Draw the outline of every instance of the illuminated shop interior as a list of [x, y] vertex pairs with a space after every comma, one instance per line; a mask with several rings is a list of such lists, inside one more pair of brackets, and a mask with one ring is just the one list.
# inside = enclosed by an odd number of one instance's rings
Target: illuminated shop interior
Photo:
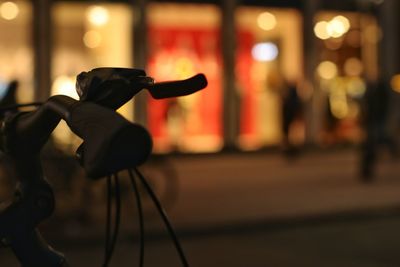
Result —
[[149, 8], [148, 37], [149, 43], [148, 73], [160, 80], [186, 79], [200, 72], [204, 72], [208, 80], [208, 87], [201, 92], [188, 96], [160, 101], [149, 98], [147, 111], [149, 128], [153, 135], [156, 151], [165, 151], [176, 149], [183, 151], [202, 152], [218, 151], [223, 146], [222, 133], [222, 69], [220, 35], [220, 12], [217, 6], [210, 5], [170, 4], [151, 4]]
[[33, 100], [34, 90], [33, 85], [33, 58], [31, 34], [32, 7], [30, 3], [26, 1], [14, 1], [12, 2], [0, 1], [0, 94], [4, 94], [8, 83], [13, 80], [17, 80], [19, 83], [19, 88], [17, 96], [18, 100], [22, 102], [27, 102]]
[[318, 63], [316, 69], [316, 76], [317, 84], [323, 93], [323, 99], [322, 110], [324, 114], [323, 129], [321, 132], [321, 142], [328, 145], [333, 143], [346, 141], [356, 143], [362, 141], [361, 116], [361, 103], [369, 82], [374, 82], [377, 78], [378, 54], [377, 45], [380, 38], [380, 31], [377, 25], [376, 19], [371, 16], [352, 13], [342, 13], [322, 12], [316, 15], [316, 22], [314, 28], [315, 35], [318, 39], [318, 46], [319, 54]]
[[[120, 67], [132, 67], [132, 50], [133, 52], [132, 32], [130, 28], [132, 24], [132, 14], [129, 6], [122, 4], [102, 4], [72, 3], [62, 2], [54, 5], [52, 9], [52, 16], [54, 24], [53, 37], [52, 68], [52, 82], [51, 95], [63, 94], [78, 98], [75, 88], [75, 81], [76, 77], [80, 72], [90, 70], [99, 67], [107, 67], [111, 66]], [[79, 138], [68, 129], [63, 121], [54, 132], [54, 139], [59, 145], [72, 152], [80, 142]], [[133, 120], [133, 103], [129, 102], [118, 111], [130, 120]]]
[[[279, 146], [282, 141], [282, 95], [287, 84], [296, 84], [298, 93], [305, 105], [309, 103], [310, 95], [318, 91], [321, 95], [320, 102], [321, 126], [316, 142], [327, 145], [343, 142], [358, 143], [362, 137], [360, 126], [360, 101], [365, 92], [368, 81], [376, 79], [378, 62], [378, 43], [382, 35], [375, 16], [354, 12], [318, 11], [313, 20], [313, 41], [316, 45], [316, 59], [312, 90], [305, 91], [304, 67], [306, 63], [304, 52], [304, 17], [301, 10], [293, 8], [261, 7], [240, 5], [235, 9], [234, 20], [236, 39], [234, 88], [224, 88], [224, 62], [221, 37], [223, 13], [218, 4], [149, 2], [146, 9], [146, 25], [147, 73], [160, 81], [187, 78], [199, 72], [205, 73], [210, 85], [200, 93], [185, 97], [160, 101], [144, 96], [146, 123], [153, 136], [155, 152], [218, 152], [224, 147], [224, 120], [236, 114], [223, 114], [226, 89], [237, 92], [238, 128], [236, 144], [242, 150], [255, 150], [272, 146]], [[134, 67], [134, 25], [139, 20], [137, 10], [126, 2], [55, 1], [51, 7], [52, 28], [51, 71], [51, 94], [65, 94], [75, 97], [75, 78], [80, 72], [103, 66]], [[19, 80], [18, 102], [34, 101], [33, 55], [32, 28], [32, 1], [0, 1], [0, 94], [12, 79]], [[291, 127], [290, 139], [296, 144], [304, 144], [307, 130], [306, 116], [311, 115], [304, 113], [299, 115]], [[73, 151], [78, 140], [61, 124], [55, 133], [55, 142]], [[134, 120], [137, 110], [133, 100], [119, 111], [130, 120]], [[392, 87], [400, 92], [400, 76], [393, 76]]]
[[[302, 79], [302, 46], [301, 15], [298, 11], [290, 9], [274, 9], [239, 7], [235, 15], [237, 27], [237, 41], [236, 72], [238, 88], [241, 100], [240, 109], [240, 130], [239, 143], [243, 149], [256, 149], [270, 145], [278, 145], [281, 141], [281, 96], [288, 83], [300, 83]], [[295, 132], [297, 141], [302, 142], [303, 126], [300, 121]]]

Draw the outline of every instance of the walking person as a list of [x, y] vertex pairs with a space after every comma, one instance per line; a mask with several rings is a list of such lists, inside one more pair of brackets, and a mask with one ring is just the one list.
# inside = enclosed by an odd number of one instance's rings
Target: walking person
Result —
[[377, 82], [372, 82], [368, 84], [366, 93], [364, 97], [363, 110], [363, 118], [362, 122], [365, 133], [365, 138], [361, 147], [361, 173], [360, 177], [363, 182], [370, 182], [373, 180], [376, 162], [379, 149], [382, 146], [386, 147], [393, 157], [397, 155], [397, 145], [394, 139], [388, 134], [388, 121], [390, 109], [390, 96], [391, 90], [388, 84], [381, 79]]
[[297, 90], [296, 84], [292, 82], [288, 82], [284, 84], [285, 88], [283, 88], [281, 96], [282, 100], [282, 121], [283, 147], [284, 154], [288, 156], [293, 156], [297, 154], [298, 150], [292, 142], [290, 136], [291, 129], [294, 122], [298, 117], [301, 110], [301, 101], [298, 95]]

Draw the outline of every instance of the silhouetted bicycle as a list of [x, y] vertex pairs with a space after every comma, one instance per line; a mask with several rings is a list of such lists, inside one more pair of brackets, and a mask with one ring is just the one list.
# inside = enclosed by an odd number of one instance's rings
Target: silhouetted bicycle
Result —
[[[104, 266], [108, 266], [112, 256], [119, 230], [121, 208], [120, 181], [119, 172], [126, 169], [135, 193], [140, 227], [140, 250], [139, 265], [143, 267], [144, 257], [144, 222], [140, 195], [137, 184], [139, 180], [147, 191], [159, 212], [174, 242], [183, 266], [189, 266], [185, 255], [156, 195], [138, 168], [150, 155], [152, 144], [151, 138], [146, 129], [139, 125], [128, 121], [115, 111], [145, 87], [155, 99], [187, 95], [206, 87], [207, 83], [204, 75], [199, 74], [187, 80], [157, 83], [142, 70], [119, 68], [100, 68], [81, 73], [77, 78], [77, 92], [80, 97], [79, 101], [60, 95], [51, 97], [36, 110], [29, 112], [18, 112], [6, 114], [1, 127], [1, 149], [13, 165], [18, 182], [14, 196], [0, 213], [0, 240], [2, 245], [10, 246], [23, 267], [52, 267], [67, 266], [64, 256], [50, 247], [42, 237], [36, 226], [53, 213], [55, 200], [52, 188], [43, 175], [39, 154], [54, 129], [61, 119], [65, 120], [72, 131], [84, 140], [75, 153], [79, 162], [90, 179], [97, 180], [107, 176], [107, 215]], [[11, 110], [23, 105], [5, 107], [3, 110]], [[113, 223], [110, 216], [113, 210], [115, 218]], [[111, 196], [115, 196], [114, 203]]]

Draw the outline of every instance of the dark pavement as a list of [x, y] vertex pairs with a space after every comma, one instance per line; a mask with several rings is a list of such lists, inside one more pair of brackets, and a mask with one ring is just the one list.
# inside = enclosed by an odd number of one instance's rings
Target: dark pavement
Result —
[[[336, 150], [332, 151], [315, 151], [302, 154], [299, 158], [289, 161], [280, 154], [272, 153], [226, 154], [204, 156], [176, 156], [171, 159], [179, 174], [180, 186], [178, 202], [168, 209], [170, 218], [180, 234], [183, 245], [192, 266], [264, 267], [315, 266], [371, 267], [400, 266], [400, 163], [383, 155], [378, 163], [376, 179], [370, 184], [359, 183], [358, 174], [358, 155], [356, 150]], [[152, 215], [148, 222], [145, 266], [180, 266], [177, 255], [170, 240], [163, 233], [161, 222]], [[65, 252], [72, 266], [100, 266], [103, 252], [102, 239], [87, 241], [78, 238], [69, 242], [54, 241], [57, 248]], [[111, 266], [137, 266], [138, 247], [134, 238], [123, 234]], [[9, 250], [2, 249], [0, 253], [0, 266], [17, 267]]]

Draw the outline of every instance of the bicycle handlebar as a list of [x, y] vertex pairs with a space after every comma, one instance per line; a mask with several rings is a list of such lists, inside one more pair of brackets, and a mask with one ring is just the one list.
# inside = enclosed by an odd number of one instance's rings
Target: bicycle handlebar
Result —
[[19, 198], [14, 199], [11, 205], [0, 213], [0, 238], [8, 243], [21, 263], [25, 267], [59, 267], [66, 264], [63, 256], [45, 243], [36, 228], [39, 222], [51, 215], [54, 209], [54, 197], [52, 189], [43, 177], [40, 165], [39, 153], [49, 136], [61, 119], [65, 120], [73, 132], [84, 140], [84, 144], [80, 150], [80, 161], [88, 177], [95, 179], [114, 173], [127, 168], [132, 168], [144, 162], [150, 153], [152, 144], [150, 134], [141, 126], [130, 122], [114, 111], [93, 103], [77, 101], [67, 96], [53, 96], [34, 112], [19, 113], [7, 119], [3, 127], [3, 149], [14, 159], [17, 174], [20, 184]]
[[132, 98], [143, 89], [147, 89], [153, 98], [158, 99], [183, 96], [197, 92], [207, 86], [207, 80], [204, 74], [198, 74], [185, 80], [160, 82], [156, 84], [153, 78], [146, 76], [144, 70], [123, 68], [108, 68], [107, 67], [94, 69], [88, 72], [83, 72], [78, 75], [76, 84], [77, 90], [80, 100], [85, 102], [90, 101], [109, 108], [116, 109], [120, 107]]
[[61, 119], [65, 120], [72, 131], [84, 140], [84, 144], [79, 148], [79, 159], [88, 177], [95, 179], [109, 175], [123, 169], [136, 167], [144, 162], [150, 154], [152, 146], [151, 138], [146, 129], [137, 124], [129, 122], [116, 112], [93, 103], [78, 101], [66, 96], [57, 95], [52, 97], [34, 112], [21, 113], [7, 122], [4, 130], [6, 138], [4, 149], [10, 154], [18, 158], [23, 158], [38, 154]]
[[[189, 95], [198, 91], [206, 87], [207, 85], [207, 81], [204, 74], [198, 74], [194, 76], [185, 80], [171, 81], [156, 83], [150, 85], [146, 88], [149, 91], [153, 98], [158, 99], [168, 98], [173, 97]], [[186, 90], [182, 90], [183, 87]]]
[[80, 162], [85, 170], [88, 177], [95, 179], [115, 173], [123, 169], [132, 168], [144, 162], [151, 152], [152, 140], [146, 129], [139, 125], [128, 121], [113, 110], [118, 108], [144, 88], [148, 89], [151, 95], [156, 99], [186, 95], [193, 93], [205, 87], [208, 83], [204, 75], [200, 74], [186, 80], [155, 83], [153, 79], [145, 76], [145, 71], [134, 69], [110, 68], [101, 68], [81, 73], [77, 79], [77, 91], [80, 97], [80, 102], [66, 96], [54, 96], [50, 98], [34, 112], [20, 112], [6, 117], [1, 128], [0, 148], [14, 159], [16, 173], [20, 184], [16, 197], [9, 206], [0, 212], [0, 243], [10, 245], [23, 267], [57, 267], [66, 266], [66, 262], [62, 254], [54, 250], [45, 242], [36, 228], [39, 223], [53, 213], [54, 207], [54, 194], [49, 184], [44, 178], [41, 167], [39, 155], [41, 149], [47, 141], [50, 135], [61, 119], [65, 120], [72, 131], [84, 140], [77, 152]]

